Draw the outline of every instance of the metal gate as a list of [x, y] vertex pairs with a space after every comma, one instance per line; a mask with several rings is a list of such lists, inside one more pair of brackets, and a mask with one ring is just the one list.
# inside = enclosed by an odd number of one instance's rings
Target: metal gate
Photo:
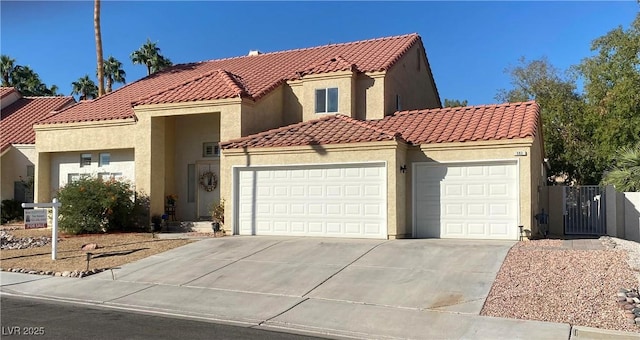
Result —
[[606, 235], [606, 217], [605, 212], [606, 208], [605, 195], [605, 187], [595, 186], [568, 186], [564, 188], [563, 195], [564, 211], [563, 209], [564, 221], [564, 232], [568, 235]]

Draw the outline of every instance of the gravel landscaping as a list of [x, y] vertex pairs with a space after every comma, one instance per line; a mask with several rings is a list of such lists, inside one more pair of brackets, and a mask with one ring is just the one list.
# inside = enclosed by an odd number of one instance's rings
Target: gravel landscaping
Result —
[[509, 252], [498, 274], [480, 315], [568, 323], [575, 326], [584, 326], [623, 331], [640, 332], [640, 327], [634, 323], [635, 315], [625, 309], [618, 299], [621, 289], [636, 290], [640, 282], [640, 244], [615, 238], [601, 237], [604, 250], [589, 250], [567, 249], [563, 246], [563, 240], [536, 240], [519, 242]]
[[[88, 235], [59, 235], [57, 260], [51, 260], [51, 229], [34, 229], [30, 230], [2, 227], [0, 231], [0, 270], [36, 274], [75, 277], [82, 277], [113, 268], [190, 243], [193, 240], [181, 239], [163, 239], [155, 238], [149, 233], [92, 234]], [[82, 250], [83, 245], [94, 244], [98, 247], [91, 250], [91, 259], [87, 269], [87, 251]]]

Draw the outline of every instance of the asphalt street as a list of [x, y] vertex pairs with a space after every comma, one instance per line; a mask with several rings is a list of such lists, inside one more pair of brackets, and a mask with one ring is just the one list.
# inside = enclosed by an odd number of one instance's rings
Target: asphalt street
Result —
[[2, 295], [0, 299], [0, 338], [5, 339], [112, 339], [285, 339], [321, 339], [307, 336], [275, 332], [203, 321], [198, 321], [88, 306], [47, 300], [13, 297]]

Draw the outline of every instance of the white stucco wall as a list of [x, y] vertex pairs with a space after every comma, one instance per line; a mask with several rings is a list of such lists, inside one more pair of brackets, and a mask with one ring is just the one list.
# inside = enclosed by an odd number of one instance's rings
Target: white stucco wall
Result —
[[640, 192], [625, 192], [624, 197], [625, 205], [624, 203], [625, 238], [632, 241], [640, 242]]
[[[135, 174], [134, 157], [134, 153], [133, 149], [120, 149], [116, 150], [97, 150], [82, 152], [75, 152], [55, 153], [51, 155], [51, 188], [53, 192], [68, 183], [69, 174], [75, 174], [96, 176], [103, 173], [122, 174], [116, 178], [130, 181], [134, 183]], [[85, 153], [91, 153], [92, 157], [91, 165], [80, 166], [80, 156]], [[105, 166], [99, 166], [99, 155], [102, 153], [110, 153], [110, 164]]]

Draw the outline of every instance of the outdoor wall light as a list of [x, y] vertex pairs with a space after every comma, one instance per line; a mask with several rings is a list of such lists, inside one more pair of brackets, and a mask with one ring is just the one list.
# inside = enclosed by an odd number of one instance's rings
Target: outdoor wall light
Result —
[[524, 236], [523, 234], [524, 230], [523, 231], [524, 226], [522, 225], [520, 225], [518, 226], [520, 235], [519, 238], [519, 240], [522, 241]]
[[406, 173], [407, 169], [406, 163], [404, 166], [403, 164], [400, 168], [400, 170], [402, 173]]

